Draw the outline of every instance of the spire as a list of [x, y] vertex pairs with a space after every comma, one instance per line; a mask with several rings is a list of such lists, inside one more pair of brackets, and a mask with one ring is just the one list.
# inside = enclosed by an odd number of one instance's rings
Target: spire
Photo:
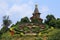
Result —
[[38, 6], [36, 3], [34, 13], [39, 13]]
[[38, 5], [36, 3], [35, 8], [38, 8]]

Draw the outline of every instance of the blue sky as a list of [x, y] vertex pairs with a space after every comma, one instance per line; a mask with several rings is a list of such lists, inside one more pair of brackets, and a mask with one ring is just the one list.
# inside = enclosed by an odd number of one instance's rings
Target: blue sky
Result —
[[51, 14], [52, 14], [57, 18], [59, 18], [60, 16], [60, 0], [0, 0], [0, 30], [2, 28], [1, 24], [2, 25], [3, 16], [5, 15], [9, 15], [10, 19], [12, 20], [12, 24], [14, 24], [18, 21], [20, 21], [20, 19], [26, 16], [30, 18], [31, 17], [35, 7], [35, 4], [38, 4], [38, 8], [40, 13], [41, 13], [41, 18], [44, 19], [45, 19], [46, 15]]

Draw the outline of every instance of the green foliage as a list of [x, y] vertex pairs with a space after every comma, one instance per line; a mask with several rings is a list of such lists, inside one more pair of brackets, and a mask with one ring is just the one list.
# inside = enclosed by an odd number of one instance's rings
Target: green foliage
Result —
[[34, 40], [41, 40], [43, 39], [39, 37]]
[[32, 23], [37, 23], [39, 21], [36, 19], [32, 19]]
[[53, 16], [55, 15], [47, 15], [46, 17], [45, 24], [50, 25], [48, 26], [52, 26], [56, 28], [60, 28], [60, 19], [58, 17], [57, 19]]
[[1, 30], [2, 33], [4, 33], [9, 29], [4, 26]]
[[58, 20], [57, 18], [56, 24], [56, 28], [60, 28], [60, 17]]
[[8, 31], [5, 33], [3, 33], [1, 37], [2, 37], [1, 40], [11, 40], [11, 36], [9, 32]]
[[27, 18], [29, 17], [25, 17], [21, 19], [21, 23], [29, 23], [31, 21]]
[[48, 26], [52, 26], [56, 28], [60, 28], [60, 18], [57, 18], [57, 19], [53, 16], [55, 15], [47, 15], [46, 17], [45, 24], [50, 25]]
[[48, 36], [48, 40], [60, 40], [60, 30], [58, 29], [56, 29], [48, 34], [50, 34], [50, 36]]
[[14, 27], [15, 29], [19, 29], [19, 25], [17, 24], [14, 25], [13, 23], [12, 26], [10, 28]]
[[53, 19], [49, 22], [49, 26], [57, 27], [56, 26], [56, 21], [57, 20]]
[[2, 38], [1, 35], [2, 37], [2, 32], [0, 30], [0, 39]]
[[47, 15], [46, 17], [49, 22], [51, 19], [57, 19], [53, 16], [55, 15]]
[[3, 19], [3, 28], [1, 30], [2, 32], [6, 32], [8, 29], [8, 25], [9, 27], [11, 23], [12, 23], [10, 19], [9, 20], [9, 16], [4, 16]]
[[9, 20], [9, 16], [4, 16], [3, 19], [3, 25], [7, 27], [12, 23], [10, 19]]
[[35, 27], [31, 27], [33, 28], [31, 29], [33, 33], [38, 33], [40, 31], [40, 27], [36, 26]]
[[25, 35], [24, 34], [22, 31], [20, 34], [21, 37]]
[[49, 25], [49, 22], [53, 19], [57, 19], [52, 15], [47, 15], [46, 18], [45, 23]]
[[[24, 33], [32, 32], [32, 33], [36, 33], [38, 35], [38, 37], [36, 37], [36, 40], [42, 40], [42, 39], [45, 39], [43, 37], [46, 36], [48, 38], [47, 40], [60, 40], [59, 36], [60, 37], [60, 29], [55, 29], [55, 28], [60, 28], [60, 18], [59, 19], [56, 19], [53, 15], [48, 15], [46, 16], [46, 20], [45, 20], [45, 28], [43, 29], [40, 27], [35, 25], [32, 25], [32, 28], [31, 29], [28, 26], [25, 26], [22, 29], [19, 29], [19, 26], [20, 24], [24, 24], [24, 23], [30, 23], [30, 20], [28, 19], [28, 17], [25, 17], [21, 19], [20, 23], [18, 20], [17, 23], [15, 25], [14, 24], [10, 27], [13, 28], [14, 32], [15, 33], [14, 36], [11, 36], [9, 31], [5, 32], [7, 28], [8, 29], [8, 27], [11, 24], [11, 20], [9, 20], [9, 17], [7, 17], [5, 16], [3, 17], [3, 28], [1, 29], [1, 31], [0, 31], [0, 37], [2, 37], [2, 40], [6, 39], [5, 40], [14, 40], [15, 38], [20, 38], [20, 37], [23, 37], [25, 35]], [[33, 23], [37, 23], [40, 24], [42, 22], [38, 21], [38, 19], [34, 19], [32, 20]], [[49, 28], [49, 27], [51, 27]], [[56, 27], [54, 28], [54, 27]], [[24, 38], [25, 39], [25, 37]], [[3, 38], [5, 38], [3, 39]], [[3, 34], [2, 33], [3, 33]], [[26, 36], [27, 37], [27, 36]], [[31, 37], [30, 38], [31, 38]]]
[[24, 32], [26, 33], [30, 31], [29, 27], [25, 26], [23, 29]]
[[40, 21], [36, 18], [34, 18], [30, 21], [33, 23], [38, 23], [39, 24], [43, 22], [41, 21]]

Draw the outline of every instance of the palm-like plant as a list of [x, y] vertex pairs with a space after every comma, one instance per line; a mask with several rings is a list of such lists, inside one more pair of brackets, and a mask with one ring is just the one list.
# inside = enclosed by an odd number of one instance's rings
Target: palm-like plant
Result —
[[2, 27], [1, 31], [5, 31], [4, 32], [8, 30], [8, 28], [12, 22], [11, 21], [9, 18], [9, 16], [4, 16], [3, 19], [3, 29]]
[[9, 21], [9, 16], [4, 16], [3, 19], [3, 25], [7, 27], [12, 23], [10, 19]]

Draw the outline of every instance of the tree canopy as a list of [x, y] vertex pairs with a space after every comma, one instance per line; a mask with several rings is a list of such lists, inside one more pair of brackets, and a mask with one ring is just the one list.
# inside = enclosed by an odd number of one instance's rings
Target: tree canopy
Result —
[[25, 17], [21, 19], [21, 23], [29, 23], [30, 21], [28, 17]]

